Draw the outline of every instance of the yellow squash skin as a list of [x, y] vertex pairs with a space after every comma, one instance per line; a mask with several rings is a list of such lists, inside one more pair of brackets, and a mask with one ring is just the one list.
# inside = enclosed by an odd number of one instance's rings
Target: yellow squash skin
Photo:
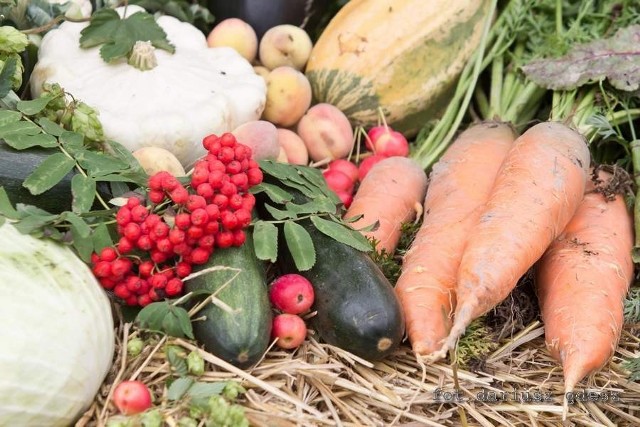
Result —
[[446, 104], [457, 78], [465, 64], [479, 44], [484, 24], [490, 12], [490, 0], [351, 0], [334, 16], [313, 47], [306, 69], [306, 74], [311, 83], [315, 101], [333, 104], [342, 110], [354, 125], [369, 126], [378, 124], [380, 107], [391, 126], [410, 135], [414, 134], [431, 118], [437, 115]]

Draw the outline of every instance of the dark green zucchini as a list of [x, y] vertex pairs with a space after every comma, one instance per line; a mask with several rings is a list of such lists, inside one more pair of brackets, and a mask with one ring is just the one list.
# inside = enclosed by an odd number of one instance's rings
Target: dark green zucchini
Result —
[[[256, 258], [249, 232], [246, 241], [242, 246], [215, 250], [208, 263], [202, 266], [199, 270], [220, 266], [239, 270], [221, 270], [209, 272], [185, 282], [186, 292], [205, 290], [211, 293], [218, 291], [228, 281], [233, 280], [215, 296], [235, 311], [228, 312], [210, 302], [194, 316], [193, 327], [195, 338], [207, 351], [240, 368], [246, 368], [256, 363], [264, 353], [269, 345], [272, 322], [272, 314], [269, 301], [265, 265]], [[205, 315], [205, 320], [197, 320]], [[205, 298], [206, 294], [199, 299]]]
[[[24, 181], [42, 161], [52, 154], [52, 150], [39, 147], [33, 147], [23, 150], [15, 150], [0, 139], [0, 187], [4, 188], [12, 204], [21, 203], [36, 206], [49, 212], [55, 214], [71, 210], [72, 195], [71, 190], [71, 179], [76, 172], [72, 171], [63, 178], [60, 182], [50, 189], [36, 196], [31, 194], [28, 189], [22, 186]], [[97, 186], [98, 192], [107, 200], [112, 197], [108, 186], [105, 182], [99, 182]]]
[[370, 361], [381, 359], [395, 350], [403, 339], [404, 331], [404, 319], [402, 310], [391, 284], [369, 255], [331, 238], [320, 232], [309, 221], [300, 222], [310, 234], [314, 243], [316, 252], [316, 263], [309, 271], [296, 271], [293, 261], [287, 251], [282, 251], [283, 268], [288, 272], [297, 272], [312, 282], [315, 292], [315, 300], [312, 309], [318, 312], [309, 321], [312, 328], [318, 333], [322, 340]]

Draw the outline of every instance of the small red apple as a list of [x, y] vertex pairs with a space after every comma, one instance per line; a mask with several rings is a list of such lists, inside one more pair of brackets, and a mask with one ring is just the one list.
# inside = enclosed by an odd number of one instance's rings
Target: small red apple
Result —
[[379, 154], [374, 154], [374, 155], [367, 157], [360, 162], [359, 169], [359, 180], [362, 181], [368, 173], [371, 168], [377, 163], [385, 159], [386, 157]]
[[375, 151], [375, 142], [383, 132], [384, 133], [388, 131], [388, 127], [385, 125], [377, 125], [379, 126], [374, 126], [370, 128], [367, 132], [367, 138], [365, 138], [365, 145], [367, 149], [371, 151]]
[[354, 187], [354, 183], [349, 176], [342, 172], [337, 170], [327, 169], [323, 171], [323, 175], [328, 187], [335, 192], [341, 191], [352, 192]]
[[140, 413], [151, 407], [152, 403], [152, 399], [150, 391], [144, 383], [136, 380], [137, 381], [123, 381], [117, 385], [113, 393], [113, 402], [122, 414], [129, 415]]
[[340, 191], [335, 193], [337, 194], [337, 195], [346, 208], [349, 208], [351, 204], [353, 201], [353, 194], [349, 192]]
[[327, 170], [336, 170], [343, 173], [349, 177], [354, 184], [358, 179], [358, 167], [352, 162], [346, 159], [338, 159], [331, 161], [328, 165]]
[[284, 313], [293, 314], [299, 314], [309, 310], [314, 301], [314, 290], [311, 282], [299, 274], [292, 273], [280, 276], [273, 281], [269, 287], [269, 298], [273, 306]]
[[293, 314], [283, 313], [274, 317], [272, 327], [272, 338], [277, 338], [276, 343], [277, 346], [284, 349], [292, 349], [296, 348], [302, 344], [306, 338], [307, 330], [304, 320], [300, 316]]

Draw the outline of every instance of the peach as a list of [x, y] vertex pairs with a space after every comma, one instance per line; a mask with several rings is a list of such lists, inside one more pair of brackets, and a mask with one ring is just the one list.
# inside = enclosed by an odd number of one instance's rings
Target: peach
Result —
[[309, 153], [309, 157], [315, 162], [323, 161], [327, 159], [331, 160], [343, 158], [348, 156], [354, 147], [354, 136], [353, 127], [344, 113], [336, 107], [327, 103], [319, 103], [309, 108], [297, 125], [297, 132], [304, 142]]
[[239, 143], [249, 146], [252, 150], [254, 160], [268, 159], [274, 159], [278, 158], [280, 151], [280, 146], [278, 142], [277, 130], [275, 125], [267, 121], [261, 120], [247, 122], [237, 127], [231, 132], [236, 138]]
[[280, 127], [288, 127], [297, 123], [307, 110], [311, 104], [312, 96], [312, 91], [310, 83], [306, 76], [301, 72], [289, 66], [281, 66], [270, 71], [266, 78], [267, 90], [265, 107], [262, 114], [262, 118]]
[[271, 70], [281, 66], [287, 65], [299, 70], [303, 70], [309, 58], [312, 48], [312, 42], [310, 37], [306, 31], [300, 27], [289, 24], [281, 24], [273, 27], [266, 31], [259, 43], [259, 57], [262, 64]]
[[284, 150], [288, 163], [300, 165], [307, 165], [309, 162], [309, 156], [308, 151], [304, 142], [297, 133], [289, 129], [283, 128], [278, 128], [278, 141], [282, 149]]
[[209, 47], [230, 47], [236, 50], [242, 56], [250, 62], [254, 61], [257, 55], [258, 49], [258, 39], [255, 30], [246, 22], [238, 18], [228, 18], [219, 22], [210, 32], [207, 37], [207, 43]]

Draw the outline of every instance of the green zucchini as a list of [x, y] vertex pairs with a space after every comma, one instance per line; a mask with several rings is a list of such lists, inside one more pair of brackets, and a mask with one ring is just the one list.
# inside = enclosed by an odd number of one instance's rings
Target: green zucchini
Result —
[[[255, 256], [251, 235], [247, 232], [247, 241], [241, 246], [215, 250], [208, 263], [202, 266], [199, 271], [216, 267], [227, 267], [231, 269], [212, 270], [185, 282], [186, 292], [206, 291], [210, 294], [218, 292], [216, 297], [234, 310], [230, 312], [210, 302], [194, 316], [193, 329], [196, 340], [204, 346], [205, 350], [238, 367], [245, 368], [255, 364], [265, 352], [269, 344], [272, 322], [272, 314], [268, 296], [268, 290], [265, 264]], [[198, 294], [199, 300], [205, 299], [207, 295]]]
[[287, 251], [282, 253], [283, 268], [288, 272], [295, 272], [307, 278], [314, 285], [315, 299], [312, 309], [318, 313], [309, 319], [309, 324], [325, 342], [338, 347], [370, 361], [381, 359], [393, 352], [402, 341], [404, 333], [404, 319], [401, 307], [391, 284], [368, 254], [331, 238], [320, 232], [308, 221], [300, 222], [310, 234], [316, 250], [316, 262], [309, 271], [296, 271], [293, 261]]

